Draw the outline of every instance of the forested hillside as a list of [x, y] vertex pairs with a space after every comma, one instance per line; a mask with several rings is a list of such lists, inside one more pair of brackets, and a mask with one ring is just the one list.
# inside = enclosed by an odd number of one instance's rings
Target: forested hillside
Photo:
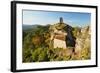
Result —
[[[73, 47], [73, 42], [72, 45], [70, 41], [70, 44], [69, 45], [66, 49], [60, 48], [53, 48], [53, 47], [50, 42], [51, 32], [53, 31], [50, 29], [55, 29], [55, 26], [57, 26], [57, 28], [60, 28], [64, 26], [58, 26], [58, 24], [53, 25], [49, 25], [49, 24], [44, 26], [40, 25], [36, 25], [32, 26], [31, 27], [32, 28], [27, 28], [23, 26], [24, 27], [22, 28], [26, 30], [23, 30], [23, 45], [22, 49], [23, 47], [23, 62], [27, 63], [28, 62], [40, 62], [55, 61], [61, 61], [76, 60], [86, 60], [91, 58], [91, 45], [90, 45], [91, 40], [90, 36], [91, 38], [90, 31], [90, 26], [83, 27], [79, 28], [81, 27], [76, 27], [68, 26], [67, 24], [66, 28], [60, 29], [66, 31], [67, 31], [68, 34], [68, 32], [72, 35], [68, 35], [71, 36], [65, 41], [69, 43], [68, 39], [69, 41], [71, 38], [75, 40], [71, 40], [74, 41], [75, 41], [75, 45]], [[27, 27], [30, 27], [30, 26], [31, 25], [27, 25]], [[71, 32], [73, 33], [70, 33]]]

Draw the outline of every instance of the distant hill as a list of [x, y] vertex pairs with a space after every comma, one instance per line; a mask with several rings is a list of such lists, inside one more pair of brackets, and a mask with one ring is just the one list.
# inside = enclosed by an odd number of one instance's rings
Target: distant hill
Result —
[[22, 26], [23, 30], [33, 29], [37, 28], [38, 25], [25, 25], [23, 24]]

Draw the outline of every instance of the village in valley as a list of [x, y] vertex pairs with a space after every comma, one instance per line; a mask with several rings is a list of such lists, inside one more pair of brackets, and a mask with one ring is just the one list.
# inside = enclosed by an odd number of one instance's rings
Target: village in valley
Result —
[[32, 28], [23, 30], [23, 62], [27, 63], [28, 62], [40, 62], [57, 61], [62, 61], [79, 60], [86, 60], [91, 59], [91, 33], [90, 26], [80, 27], [74, 27], [69, 24], [65, 23], [64, 22], [62, 17], [59, 17], [59, 19], [58, 23], [52, 24], [54, 25], [49, 24], [44, 26], [40, 25], [31, 26], [31, 27]]

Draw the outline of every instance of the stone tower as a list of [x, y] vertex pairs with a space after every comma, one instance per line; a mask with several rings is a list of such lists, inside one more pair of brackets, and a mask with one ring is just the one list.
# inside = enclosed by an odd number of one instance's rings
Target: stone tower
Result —
[[63, 22], [63, 18], [61, 16], [60, 18], [60, 24], [64, 23]]

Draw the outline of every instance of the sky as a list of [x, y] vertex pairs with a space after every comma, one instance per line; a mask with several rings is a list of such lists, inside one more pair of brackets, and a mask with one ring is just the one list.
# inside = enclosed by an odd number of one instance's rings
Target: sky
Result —
[[41, 11], [27, 10], [23, 10], [23, 24], [26, 25], [33, 25], [37, 24], [41, 25], [54, 24], [59, 22], [59, 18], [62, 17], [63, 18], [63, 22], [72, 26], [81, 26], [79, 27], [90, 25], [91, 23], [91, 14], [89, 13], [84, 13], [80, 12], [82, 13], [78, 12], [63, 12], [49, 11]]

